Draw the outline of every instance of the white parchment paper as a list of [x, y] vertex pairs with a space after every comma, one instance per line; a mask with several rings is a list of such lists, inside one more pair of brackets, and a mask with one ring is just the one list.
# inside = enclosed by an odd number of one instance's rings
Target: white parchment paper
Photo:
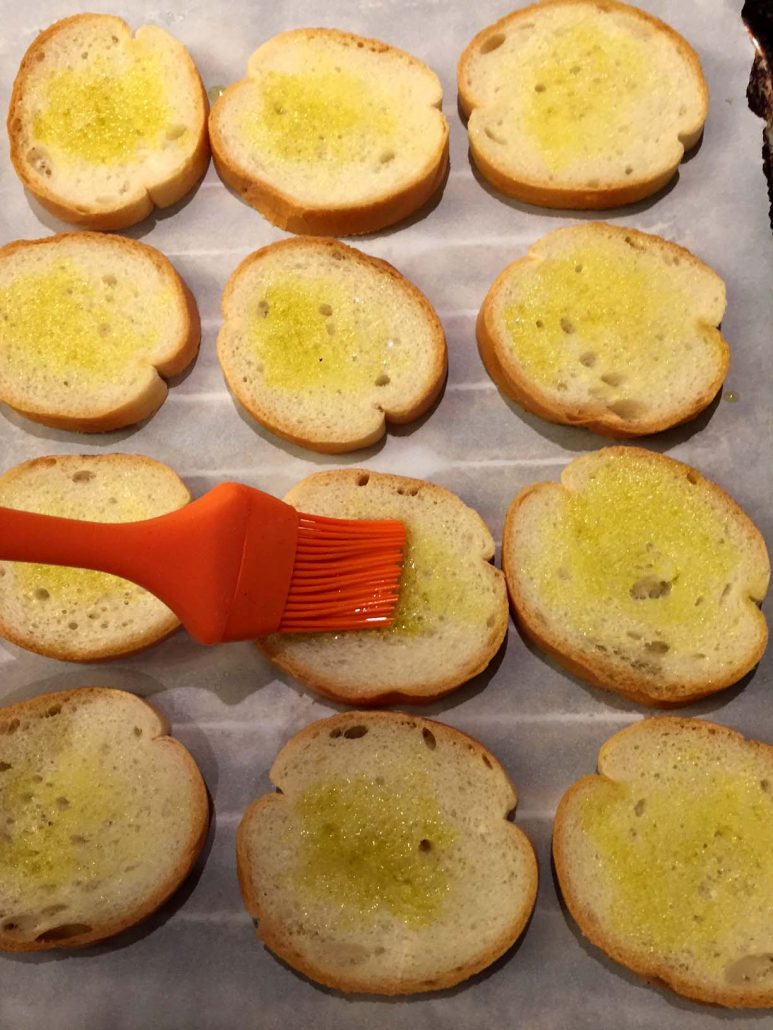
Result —
[[[197, 873], [165, 908], [139, 929], [86, 952], [0, 957], [0, 1030], [89, 1030], [285, 1028], [468, 1028], [705, 1030], [727, 1023], [744, 1030], [773, 1026], [770, 1013], [729, 1013], [686, 1001], [642, 982], [583, 942], [559, 901], [550, 865], [550, 829], [557, 800], [570, 783], [594, 769], [598, 747], [610, 734], [643, 716], [642, 708], [576, 682], [529, 649], [512, 626], [505, 647], [485, 674], [426, 712], [478, 737], [499, 757], [515, 780], [520, 798], [517, 819], [537, 845], [542, 883], [534, 916], [519, 946], [488, 970], [457, 989], [406, 1000], [350, 998], [319, 988], [277, 961], [259, 943], [241, 903], [235, 876], [234, 831], [246, 803], [270, 787], [266, 773], [277, 750], [292, 733], [335, 709], [275, 671], [249, 643], [204, 650], [181, 633], [146, 653], [114, 663], [78, 668], [0, 644], [0, 704], [50, 690], [97, 684], [127, 689], [148, 698], [171, 718], [174, 733], [190, 748], [208, 782], [215, 808], [213, 834]], [[126, 0], [112, 8], [89, 2], [88, 8], [122, 15], [134, 28], [149, 21], [165, 26], [189, 48], [208, 88], [241, 78], [251, 50], [275, 32], [293, 27], [329, 25], [384, 39], [417, 55], [439, 72], [451, 131], [451, 172], [441, 201], [408, 224], [359, 241], [363, 250], [391, 261], [430, 297], [448, 333], [449, 383], [437, 408], [418, 424], [389, 433], [383, 443], [353, 456], [325, 458], [282, 443], [240, 415], [227, 391], [214, 355], [221, 289], [235, 265], [252, 250], [284, 235], [226, 190], [212, 168], [192, 197], [127, 232], [163, 250], [183, 274], [197, 297], [204, 325], [200, 358], [153, 419], [136, 428], [96, 437], [49, 430], [0, 409], [0, 469], [41, 454], [118, 451], [146, 453], [175, 467], [197, 495], [224, 478], [235, 478], [281, 495], [293, 483], [322, 466], [355, 465], [427, 478], [454, 490], [485, 518], [499, 543], [507, 503], [528, 482], [554, 478], [575, 454], [603, 446], [603, 439], [579, 430], [552, 426], [511, 406], [493, 387], [480, 362], [474, 340], [475, 314], [494, 276], [545, 232], [589, 215], [539, 210], [502, 198], [476, 177], [468, 161], [466, 135], [456, 107], [455, 68], [459, 53], [477, 31], [510, 10], [509, 0], [274, 0], [230, 1]], [[715, 268], [727, 283], [729, 306], [723, 326], [733, 352], [724, 398], [694, 422], [645, 443], [689, 462], [729, 490], [773, 541], [771, 507], [773, 250], [760, 157], [761, 123], [746, 109], [745, 90], [753, 52], [739, 17], [740, 0], [640, 0], [641, 6], [667, 20], [699, 50], [711, 89], [711, 110], [701, 148], [681, 167], [677, 183], [652, 200], [604, 215], [609, 220], [663, 235], [688, 247]], [[5, 111], [18, 62], [38, 30], [78, 9], [64, 0], [0, 0], [0, 107]], [[770, 652], [746, 683], [687, 709], [773, 742], [772, 656]], [[0, 152], [0, 243], [65, 229], [23, 194], [3, 146]]]

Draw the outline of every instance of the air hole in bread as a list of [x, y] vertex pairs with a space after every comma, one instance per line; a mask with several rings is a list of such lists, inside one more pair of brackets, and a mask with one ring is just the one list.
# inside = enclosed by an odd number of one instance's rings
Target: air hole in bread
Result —
[[7, 771], [12, 768], [11, 764], [0, 760], [0, 773]]
[[580, 355], [579, 360], [582, 365], [589, 368], [594, 366], [596, 362], [596, 354], [591, 351], [587, 351]]
[[638, 817], [642, 816], [645, 810], [646, 804], [645, 799], [639, 799], [634, 807], [634, 814]]
[[663, 641], [652, 641], [645, 644], [645, 650], [650, 653], [655, 654], [666, 654], [670, 649], [669, 645]]
[[543, 83], [536, 83], [534, 87], [534, 91], [540, 93], [546, 92], [547, 86]]
[[365, 486], [368, 484], [370, 477], [368, 473], [362, 473], [357, 477], [356, 484], [358, 486]]
[[18, 718], [14, 718], [8, 722], [0, 724], [0, 733], [3, 733], [7, 735], [11, 735], [17, 731], [20, 725], [20, 722]]
[[687, 481], [692, 485], [698, 485], [698, 478], [696, 474], [692, 472], [687, 472], [686, 477]]
[[506, 143], [506, 140], [502, 137], [496, 134], [490, 127], [486, 127], [484, 131], [486, 136], [494, 142], [503, 145]]
[[769, 793], [771, 790], [771, 785], [769, 780], [765, 778], [760, 781], [760, 786], [763, 792]]
[[393, 150], [387, 150], [381, 153], [380, 160], [380, 164], [386, 164], [390, 163], [394, 159], [396, 155]]
[[564, 316], [560, 320], [560, 325], [563, 332], [567, 334], [571, 334], [575, 332], [575, 327], [569, 318]]
[[610, 372], [612, 373], [607, 373], [601, 376], [601, 381], [613, 387], [619, 387], [625, 381], [625, 377], [622, 373]]
[[773, 977], [773, 953], [762, 953], [760, 954], [744, 956], [725, 967], [725, 978], [729, 983], [736, 984], [756, 983]]
[[259, 302], [257, 306], [257, 310], [260, 316], [264, 318], [268, 315], [269, 311], [269, 306], [268, 302], [264, 299]]
[[46, 712], [46, 717], [55, 717], [61, 714], [62, 708], [60, 704], [50, 706]]
[[645, 414], [646, 408], [642, 403], [631, 399], [622, 399], [614, 402], [608, 406], [610, 411], [624, 420], [633, 420], [641, 417]]
[[493, 767], [492, 763], [485, 753], [481, 756], [484, 764], [487, 768], [492, 769]]
[[487, 54], [492, 52], [502, 46], [507, 36], [501, 32], [497, 32], [487, 37], [480, 46], [480, 54]]
[[631, 165], [627, 165], [624, 170], [626, 176], [628, 176], [632, 174], [634, 170], [632, 166]]
[[630, 639], [637, 640], [637, 641], [642, 639], [642, 635], [640, 633], [633, 631], [627, 631], [627, 635]]
[[92, 929], [90, 925], [82, 923], [73, 923], [71, 924], [63, 924], [57, 927], [52, 928], [37, 936], [36, 941], [42, 943], [50, 943], [63, 941], [89, 933]]
[[420, 841], [418, 846], [419, 850], [423, 852], [429, 852], [432, 848], [432, 844], [430, 840], [425, 838]]
[[377, 377], [375, 381], [375, 385], [380, 386], [384, 386], [390, 384], [390, 378], [388, 374], [384, 373], [380, 373]]
[[422, 736], [425, 744], [430, 750], [434, 750], [436, 747], [436, 739], [434, 735], [430, 730], [425, 727], [422, 730]]
[[141, 728], [141, 727], [136, 726], [133, 728], [133, 732], [135, 736], [135, 737], [139, 738], [141, 737], [143, 732]]
[[42, 62], [45, 58], [45, 51], [40, 50], [36, 54], [36, 59], [38, 62]]
[[325, 322], [326, 330], [329, 336], [335, 335], [336, 330], [334, 322], [330, 321]]
[[2, 927], [3, 931], [11, 933], [18, 931], [20, 927], [18, 923], [11, 921], [9, 921], [4, 923]]
[[540, 329], [544, 327], [544, 322], [539, 319], [535, 321], [535, 326]]
[[78, 483], [88, 482], [94, 479], [96, 474], [92, 471], [83, 469], [75, 472], [71, 477], [73, 482]]
[[32, 596], [37, 600], [48, 600], [50, 597], [49, 591], [44, 588], [36, 588]]
[[332, 315], [333, 313], [332, 307], [328, 304], [321, 304], [318, 309], [320, 314], [327, 317]]
[[165, 135], [167, 140], [173, 141], [180, 138], [186, 131], [185, 125], [181, 124], [175, 124], [167, 128]]
[[368, 727], [364, 725], [354, 725], [356, 726], [349, 727], [343, 732], [343, 736], [348, 739], [357, 739], [365, 736], [368, 732]]
[[632, 598], [636, 600], [651, 599], [658, 599], [669, 595], [671, 591], [671, 582], [664, 580], [659, 580], [652, 576], [645, 576], [636, 581], [630, 589], [629, 593]]
[[74, 631], [78, 629], [78, 623], [75, 621], [71, 621], [67, 624], [69, 629]]

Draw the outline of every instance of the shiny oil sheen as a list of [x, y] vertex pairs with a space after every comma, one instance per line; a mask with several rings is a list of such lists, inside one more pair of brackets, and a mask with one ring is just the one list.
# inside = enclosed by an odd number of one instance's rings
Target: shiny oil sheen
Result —
[[722, 354], [721, 336], [715, 327], [699, 323], [695, 308], [695, 288], [691, 275], [682, 276], [663, 259], [680, 260], [678, 256], [640, 250], [620, 237], [599, 236], [557, 255], [527, 263], [518, 270], [513, 296], [503, 308], [503, 318], [514, 357], [530, 377], [549, 389], [585, 386], [590, 396], [603, 400], [635, 392], [638, 384], [643, 385], [647, 397], [657, 398], [673, 390], [673, 379], [684, 377], [685, 345], [708, 351], [720, 365]]
[[388, 93], [378, 90], [364, 78], [342, 69], [337, 71], [332, 64], [329, 69], [324, 67], [302, 73], [266, 72], [259, 78], [260, 100], [258, 110], [250, 112], [243, 125], [246, 137], [255, 149], [282, 160], [300, 163], [316, 162], [334, 166], [351, 165], [361, 161], [374, 146], [387, 147], [398, 126], [393, 100]]
[[[594, 469], [592, 478], [586, 477], [581, 489], [562, 494], [557, 517], [542, 525], [540, 550], [521, 555], [522, 574], [535, 580], [546, 603], [562, 612], [579, 631], [591, 635], [600, 631], [603, 620], [620, 617], [627, 622], [640, 622], [652, 630], [662, 630], [670, 643], [699, 648], [701, 641], [711, 642], [717, 622], [722, 620], [722, 588], [741, 560], [735, 545], [725, 536], [725, 524], [706, 499], [704, 488], [688, 479], [688, 472], [665, 475], [662, 467], [633, 453], [608, 458]], [[666, 585], [658, 597], [641, 596], [640, 584]]]
[[126, 69], [117, 70], [108, 60], [96, 58], [81, 69], [55, 72], [45, 83], [43, 107], [34, 119], [33, 130], [36, 140], [56, 149], [62, 155], [94, 165], [110, 164], [132, 159], [140, 149], [154, 147], [163, 139], [169, 118], [168, 107], [164, 99], [165, 92], [163, 70], [158, 58], [133, 39], [125, 45], [131, 59]]
[[597, 870], [610, 894], [609, 917], [615, 930], [641, 947], [661, 953], [689, 950], [707, 967], [719, 967], [727, 960], [714, 955], [725, 940], [739, 937], [738, 927], [758, 926], [760, 900], [773, 897], [773, 796], [752, 768], [729, 775], [714, 767], [707, 771], [698, 751], [669, 749], [675, 768], [667, 772], [668, 787], [661, 787], [650, 776], [636, 784], [595, 784], [581, 800], [580, 822], [598, 856]]
[[443, 819], [429, 783], [424, 783], [420, 774], [415, 777], [398, 774], [387, 782], [362, 776], [318, 784], [307, 789], [294, 806], [301, 839], [301, 859], [297, 876], [299, 886], [311, 901], [334, 902], [346, 913], [367, 917], [385, 910], [410, 927], [424, 926], [437, 917], [453, 882], [446, 864], [446, 855], [456, 836], [455, 830]]

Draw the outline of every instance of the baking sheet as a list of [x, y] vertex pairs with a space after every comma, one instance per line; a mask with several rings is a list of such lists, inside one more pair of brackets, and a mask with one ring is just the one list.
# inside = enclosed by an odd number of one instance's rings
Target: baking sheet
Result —
[[[495, 1027], [558, 1028], [756, 1028], [773, 1025], [770, 1013], [729, 1013], [692, 1003], [642, 982], [583, 942], [558, 900], [549, 860], [551, 820], [558, 798], [571, 782], [594, 769], [598, 747], [612, 733], [643, 716], [641, 707], [576, 682], [526, 646], [512, 626], [505, 647], [486, 672], [443, 701], [420, 709], [479, 738], [499, 757], [515, 780], [519, 796], [518, 821], [538, 847], [541, 881], [535, 913], [521, 944], [488, 970], [455, 989], [409, 1000], [350, 998], [313, 985], [276, 960], [256, 940], [236, 884], [233, 841], [236, 824], [249, 801], [269, 788], [267, 771], [280, 744], [303, 726], [336, 710], [273, 669], [250, 644], [198, 648], [182, 632], [141, 656], [84, 668], [46, 659], [0, 643], [0, 704], [45, 692], [85, 685], [112, 685], [147, 697], [171, 718], [174, 733], [189, 747], [203, 771], [215, 804], [214, 830], [198, 872], [160, 913], [134, 931], [85, 952], [0, 957], [0, 1029], [175, 1028], [369, 1028]], [[580, 430], [553, 426], [520, 411], [497, 393], [479, 361], [474, 338], [474, 316], [494, 276], [543, 233], [590, 215], [539, 210], [499, 197], [477, 178], [468, 161], [466, 135], [456, 108], [455, 65], [460, 51], [478, 30], [509, 11], [508, 0], [398, 0], [190, 3], [125, 0], [115, 7], [87, 6], [124, 16], [134, 28], [148, 21], [165, 26], [189, 48], [208, 88], [241, 78], [248, 56], [263, 39], [290, 27], [329, 25], [384, 39], [421, 57], [440, 74], [451, 131], [451, 171], [441, 202], [407, 224], [360, 240], [362, 250], [390, 261], [427, 293], [446, 328], [450, 375], [441, 403], [420, 423], [390, 432], [383, 443], [352, 456], [318, 457], [275, 439], [239, 414], [224, 385], [214, 354], [221, 288], [237, 263], [252, 250], [284, 236], [227, 191], [211, 168], [192, 198], [127, 231], [169, 255], [197, 296], [203, 322], [202, 352], [193, 370], [178, 381], [157, 416], [139, 427], [100, 436], [82, 436], [36, 426], [6, 410], [0, 410], [0, 469], [45, 453], [145, 452], [173, 466], [197, 495], [227, 477], [279, 493], [319, 467], [358, 466], [428, 478], [449, 488], [482, 513], [499, 544], [507, 503], [528, 482], [554, 478], [575, 454], [603, 446], [604, 440]], [[723, 326], [733, 352], [724, 398], [692, 423], [644, 442], [694, 465], [728, 489], [773, 541], [770, 492], [773, 419], [770, 405], [773, 250], [760, 157], [761, 123], [747, 110], [744, 95], [753, 52], [739, 18], [740, 0], [640, 0], [640, 5], [679, 29], [699, 51], [711, 88], [711, 110], [702, 144], [663, 195], [603, 216], [682, 243], [712, 265], [728, 284], [728, 310]], [[686, 709], [773, 742], [772, 651], [746, 683]], [[0, 107], [5, 111], [18, 61], [38, 30], [78, 9], [65, 2], [1, 0]], [[24, 195], [3, 148], [0, 158], [0, 243], [66, 229]]]

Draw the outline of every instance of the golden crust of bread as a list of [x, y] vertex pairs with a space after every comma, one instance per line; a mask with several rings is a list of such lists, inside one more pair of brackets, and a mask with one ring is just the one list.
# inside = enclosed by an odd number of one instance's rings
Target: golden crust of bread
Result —
[[[575, 404], [559, 405], [524, 374], [510, 358], [508, 343], [497, 330], [493, 310], [498, 294], [515, 271], [535, 259], [535, 250], [545, 241], [544, 237], [529, 249], [526, 256], [512, 263], [502, 271], [490, 288], [477, 316], [476, 333], [480, 356], [489, 375], [500, 390], [527, 410], [551, 422], [581, 427], [602, 435], [619, 439], [631, 439], [665, 430], [691, 420], [711, 403], [722, 386], [729, 366], [730, 356], [727, 342], [720, 336], [723, 347], [722, 362], [714, 377], [702, 390], [675, 407], [667, 418], [638, 420], [634, 430], [629, 422], [604, 406], [595, 415]], [[642, 249], [656, 249], [677, 255], [682, 263], [697, 268], [705, 268], [704, 264], [687, 249], [656, 236], [625, 227], [594, 223], [611, 235], [621, 235], [636, 240]]]
[[[349, 236], [370, 233], [398, 223], [417, 211], [443, 187], [449, 169], [449, 141], [448, 124], [444, 122], [444, 140], [439, 152], [429, 156], [411, 180], [398, 190], [375, 196], [366, 203], [341, 206], [317, 206], [303, 205], [291, 195], [239, 166], [231, 157], [219, 124], [220, 117], [231, 92], [239, 89], [243, 79], [226, 89], [213, 106], [209, 119], [209, 133], [214, 164], [223, 182], [246, 202], [279, 228], [297, 234], [317, 236]], [[331, 35], [377, 54], [391, 52], [413, 66], [425, 67], [418, 59], [405, 52], [380, 41], [337, 30], [325, 29], [306, 29], [281, 33], [273, 39], [305, 33], [310, 36], [319, 33]]]
[[616, 961], [649, 981], [657, 981], [686, 997], [712, 1004], [737, 1008], [769, 1007], [773, 1005], [773, 988], [758, 989], [751, 985], [744, 988], [743, 992], [727, 990], [701, 983], [679, 972], [669, 961], [654, 954], [643, 960], [641, 950], [629, 947], [608, 935], [582, 897], [572, 889], [570, 872], [573, 862], [572, 853], [564, 838], [568, 813], [577, 797], [591, 784], [600, 781], [610, 783], [619, 782], [607, 774], [606, 756], [612, 743], [624, 739], [637, 741], [642, 748], [647, 748], [647, 738], [654, 728], [669, 723], [699, 737], [713, 736], [737, 743], [742, 742], [768, 759], [773, 767], [773, 746], [744, 736], [736, 731], [717, 723], [695, 719], [662, 716], [647, 718], [620, 731], [602, 745], [598, 759], [598, 774], [584, 777], [574, 783], [562, 796], [555, 815], [552, 844], [552, 854], [561, 893], [569, 911], [585, 938]]
[[473, 760], [480, 761], [500, 775], [512, 794], [512, 811], [518, 802], [515, 785], [495, 757], [477, 739], [437, 721], [397, 712], [373, 711], [362, 712], [350, 711], [310, 724], [284, 745], [271, 770], [271, 779], [279, 792], [257, 798], [246, 810], [237, 831], [236, 842], [237, 874], [244, 904], [251, 917], [258, 922], [257, 936], [268, 948], [310, 979], [343, 992], [363, 992], [386, 995], [400, 995], [439, 990], [454, 986], [486, 968], [509, 949], [522, 934], [532, 914], [538, 886], [538, 865], [533, 845], [523, 830], [515, 824], [507, 823], [511, 837], [528, 865], [529, 878], [524, 890], [524, 903], [497, 939], [464, 966], [439, 972], [428, 982], [386, 976], [366, 984], [343, 969], [332, 975], [330, 969], [311, 964], [294, 947], [283, 925], [266, 922], [256, 886], [248, 835], [249, 825], [267, 805], [288, 804], [292, 798], [283, 793], [277, 779], [279, 756], [286, 765], [295, 751], [302, 751], [319, 731], [320, 726], [341, 730], [359, 723], [383, 723], [397, 725], [406, 720], [425, 729], [438, 740], [463, 739]]
[[40, 33], [26, 51], [14, 81], [7, 119], [11, 161], [18, 176], [24, 186], [46, 210], [62, 221], [87, 229], [106, 231], [126, 228], [146, 219], [156, 207], [169, 207], [189, 193], [206, 172], [210, 157], [210, 147], [207, 126], [209, 103], [207, 94], [195, 65], [187, 50], [180, 44], [178, 54], [200, 97], [200, 111], [194, 148], [187, 159], [162, 180], [148, 183], [143, 196], [136, 196], [121, 205], [101, 205], [95, 200], [90, 204], [74, 205], [29, 174], [27, 163], [21, 150], [21, 105], [29, 70], [39, 59], [40, 53], [62, 28], [93, 22], [111, 23], [120, 35], [131, 35], [131, 29], [123, 19], [111, 15], [95, 14], [79, 14], [59, 20]]
[[[526, 175], [516, 179], [502, 173], [470, 139], [470, 146], [474, 162], [482, 174], [499, 192], [528, 204], [557, 209], [600, 210], [632, 204], [654, 194], [667, 185], [677, 171], [679, 161], [647, 176], [630, 176], [623, 180], [600, 181], [595, 187], [562, 186], [551, 184], [540, 178]], [[473, 93], [467, 85], [468, 64], [486, 38], [519, 20], [527, 20], [547, 6], [594, 6], [602, 10], [618, 9], [634, 14], [668, 37], [693, 70], [702, 98], [702, 116], [697, 125], [679, 137], [686, 153], [700, 141], [708, 111], [709, 95], [698, 55], [682, 36], [663, 21], [643, 10], [615, 0], [540, 0], [503, 17], [480, 31], [463, 51], [458, 63], [457, 80], [460, 107], [467, 119], [477, 106]]]
[[[312, 433], [301, 435], [292, 431], [275, 404], [261, 405], [252, 398], [249, 391], [243, 388], [238, 375], [227, 376], [229, 386], [239, 402], [252, 417], [276, 435], [293, 443], [321, 453], [343, 453], [367, 447], [381, 439], [385, 435], [387, 423], [404, 424], [416, 420], [430, 409], [442, 391], [447, 373], [447, 349], [443, 328], [434, 309], [423, 293], [388, 262], [368, 255], [334, 239], [300, 236], [275, 242], [254, 252], [242, 261], [229, 278], [222, 297], [221, 306], [224, 320], [227, 324], [230, 301], [239, 277], [268, 253], [279, 250], [294, 250], [307, 251], [310, 246], [339, 256], [344, 260], [368, 267], [392, 280], [420, 306], [428, 324], [432, 325], [433, 335], [432, 370], [427, 376], [428, 387], [425, 395], [412, 404], [401, 407], [390, 404], [385, 412], [385, 420], [368, 435], [352, 438], [351, 432], [342, 431], [340, 441], [319, 440]], [[218, 341], [218, 356], [225, 371], [223, 351], [220, 335]]]
[[0, 401], [32, 421], [51, 427], [87, 433], [107, 432], [133, 425], [153, 415], [165, 400], [168, 390], [163, 377], [168, 378], [182, 373], [197, 356], [201, 337], [200, 316], [194, 295], [167, 257], [152, 246], [121, 236], [107, 236], [92, 232], [64, 233], [35, 240], [18, 240], [0, 247], [0, 262], [24, 249], [40, 247], [45, 250], [55, 246], [60, 242], [88, 240], [94, 246], [122, 250], [148, 260], [166, 279], [173, 298], [170, 303], [184, 312], [183, 329], [173, 351], [167, 359], [154, 366], [158, 373], [141, 393], [127, 399], [118, 407], [96, 409], [87, 416], [62, 414], [31, 407], [9, 395], [0, 395]]
[[[621, 695], [642, 705], [664, 708], [682, 706], [712, 695], [736, 683], [759, 662], [767, 647], [768, 631], [764, 615], [756, 609], [758, 633], [756, 644], [747, 654], [743, 669], [723, 673], [710, 677], [683, 678], [671, 695], [653, 694], [648, 688], [646, 679], [634, 670], [624, 671], [617, 667], [612, 671], [602, 654], [579, 651], [569, 643], [559, 627], [554, 624], [547, 625], [530, 606], [524, 595], [517, 572], [517, 556], [511, 542], [521, 507], [533, 494], [567, 488], [555, 483], [542, 482], [530, 485], [521, 490], [508, 508], [503, 535], [502, 560], [514, 621], [524, 636], [541, 650], [547, 653], [571, 674], [598, 688]], [[745, 532], [762, 554], [767, 555], [764, 541], [757, 527], [739, 505], [715, 483], [690, 466], [661, 454], [633, 447], [604, 448], [603, 454], [618, 451], [622, 453], [644, 455], [653, 462], [679, 466], [693, 478], [696, 485], [714, 495], [726, 511], [728, 519], [741, 524]]]
[[0, 733], [6, 732], [5, 727], [22, 718], [45, 718], [51, 707], [88, 704], [90, 700], [112, 698], [118, 703], [141, 706], [153, 713], [157, 720], [157, 732], [153, 739], [156, 746], [174, 749], [185, 768], [185, 776], [195, 793], [194, 806], [195, 812], [194, 831], [171, 877], [129, 915], [84, 933], [64, 939], [24, 942], [0, 932], [0, 950], [15, 952], [41, 951], [59, 947], [79, 948], [118, 934], [143, 921], [159, 908], [178, 888], [190, 873], [205, 843], [209, 827], [209, 800], [206, 787], [198, 767], [190, 753], [178, 740], [171, 736], [169, 722], [155, 707], [145, 700], [129, 693], [111, 688], [91, 686], [46, 694], [0, 709]]

